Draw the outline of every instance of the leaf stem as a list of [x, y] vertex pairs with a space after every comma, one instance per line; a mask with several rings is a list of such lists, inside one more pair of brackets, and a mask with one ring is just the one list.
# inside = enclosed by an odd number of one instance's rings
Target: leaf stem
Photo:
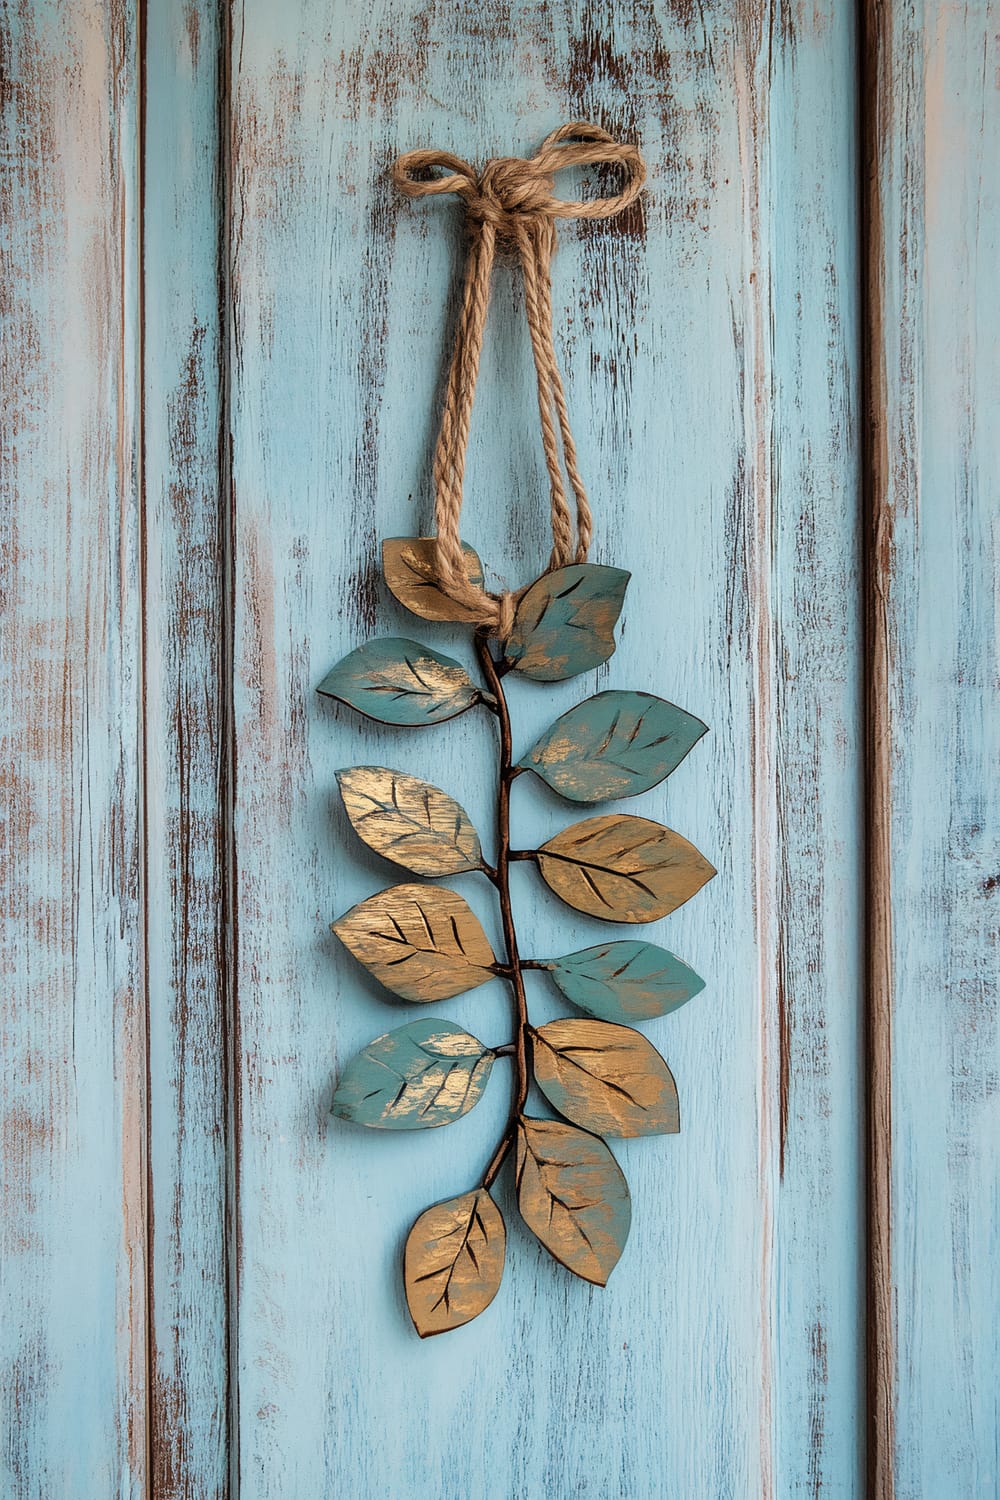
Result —
[[510, 1115], [504, 1134], [484, 1175], [482, 1187], [490, 1188], [513, 1144], [517, 1121], [523, 1110], [528, 1090], [527, 1035], [528, 1024], [527, 1005], [509, 888], [510, 838], [510, 785], [520, 770], [512, 765], [512, 737], [509, 713], [501, 681], [502, 665], [494, 659], [486, 635], [477, 633], [475, 645], [478, 659], [489, 689], [496, 701], [499, 732], [499, 761], [496, 815], [497, 843], [495, 884], [498, 892], [509, 979], [513, 997], [515, 1079]]

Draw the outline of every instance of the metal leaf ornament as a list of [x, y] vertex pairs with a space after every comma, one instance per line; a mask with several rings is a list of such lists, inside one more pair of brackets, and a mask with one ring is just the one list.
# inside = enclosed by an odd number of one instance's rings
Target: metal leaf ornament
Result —
[[[404, 1281], [410, 1314], [421, 1338], [452, 1330], [483, 1312], [500, 1288], [507, 1232], [491, 1190], [507, 1158], [514, 1154], [517, 1201], [523, 1221], [556, 1260], [583, 1279], [603, 1286], [625, 1247], [632, 1212], [625, 1178], [603, 1138], [676, 1133], [680, 1127], [677, 1087], [665, 1060], [633, 1026], [670, 1013], [704, 988], [704, 981], [681, 959], [650, 942], [615, 940], [546, 960], [519, 956], [509, 886], [511, 860], [532, 861], [550, 888], [574, 909], [614, 922], [643, 923], [664, 916], [695, 894], [715, 871], [683, 836], [647, 818], [612, 813], [573, 823], [535, 850], [511, 850], [509, 792], [518, 774], [530, 768], [568, 801], [593, 803], [646, 790], [670, 774], [707, 730], [700, 720], [650, 693], [601, 692], [562, 715], [519, 762], [514, 761], [505, 679], [525, 661], [539, 682], [575, 674], [580, 662], [603, 661], [612, 650], [627, 574], [586, 564], [567, 570], [580, 605], [571, 612], [559, 573], [545, 575], [522, 596], [533, 601], [517, 626], [517, 645], [495, 654], [482, 630], [474, 638], [483, 680], [478, 686], [460, 665], [410, 640], [395, 642], [397, 661], [379, 641], [380, 680], [407, 685], [412, 672], [426, 674], [431, 693], [441, 691], [426, 663], [445, 662], [449, 695], [459, 683], [464, 707], [484, 707], [500, 728], [495, 865], [484, 858], [480, 833], [452, 795], [402, 771], [369, 764], [336, 774], [345, 811], [358, 836], [387, 861], [427, 878], [477, 871], [497, 890], [507, 950], [499, 960], [465, 898], [442, 885], [399, 884], [365, 899], [331, 924], [344, 946], [393, 996], [418, 1004], [449, 999], [501, 976], [512, 986], [515, 1036], [495, 1049], [444, 1019], [417, 1020], [373, 1041], [341, 1071], [332, 1112], [361, 1126], [397, 1130], [439, 1127], [459, 1118], [478, 1102], [498, 1057], [514, 1061], [514, 1097], [507, 1128], [478, 1186], [421, 1214], [406, 1240]], [[394, 695], [370, 697], [372, 653], [361, 647], [330, 673], [319, 688], [393, 724], [419, 725], [434, 721]], [[547, 972], [564, 997], [586, 1015], [531, 1027], [524, 976], [531, 971]], [[388, 582], [402, 600], [397, 558], [420, 559], [421, 584], [413, 600], [423, 610], [438, 591], [422, 539], [394, 540]], [[531, 1079], [560, 1120], [533, 1119], [524, 1112]]]
[[[513, 1067], [511, 1107], [501, 1138], [479, 1179], [456, 1184], [458, 1195], [424, 1209], [408, 1233], [404, 1254], [404, 1285], [412, 1322], [421, 1338], [456, 1329], [484, 1312], [501, 1288], [507, 1232], [493, 1189], [506, 1164], [512, 1163], [517, 1206], [525, 1226], [557, 1262], [583, 1280], [603, 1287], [624, 1251], [632, 1217], [627, 1180], [604, 1138], [674, 1133], [681, 1128], [677, 1086], [666, 1061], [635, 1026], [672, 1012], [705, 987], [685, 962], [653, 943], [622, 939], [581, 947], [560, 957], [524, 958], [520, 952], [510, 886], [510, 863], [524, 860], [569, 908], [606, 921], [639, 925], [663, 918], [693, 896], [716, 872], [683, 835], [645, 817], [615, 813], [586, 816], [534, 849], [511, 848], [511, 800], [515, 779], [529, 771], [569, 803], [592, 804], [645, 792], [671, 774], [707, 730], [699, 718], [649, 692], [598, 692], [566, 712], [517, 760], [504, 680], [525, 682], [525, 692], [593, 670], [611, 658], [630, 574], [586, 561], [592, 518], [578, 470], [552, 338], [549, 269], [556, 219], [612, 217], [637, 199], [645, 173], [639, 151], [592, 125], [575, 123], [553, 131], [534, 158], [491, 161], [480, 173], [448, 152], [410, 151], [394, 167], [396, 185], [411, 198], [457, 193], [468, 205], [471, 249], [434, 465], [436, 535], [384, 541], [383, 570], [390, 592], [414, 616], [470, 628], [480, 674], [477, 681], [461, 663], [409, 637], [377, 639], [359, 647], [327, 673], [318, 691], [388, 725], [423, 729], [474, 709], [494, 719], [498, 749], [495, 835], [490, 849], [452, 792], [382, 765], [359, 765], [336, 773], [345, 811], [360, 840], [391, 864], [421, 878], [475, 873], [494, 887], [503, 941], [499, 956], [465, 898], [441, 884], [400, 883], [366, 898], [331, 924], [342, 945], [391, 997], [419, 1005], [449, 1000], [500, 977], [511, 989], [512, 1036], [492, 1047], [450, 1021], [424, 1016], [375, 1039], [341, 1069], [332, 1113], [357, 1125], [390, 1131], [447, 1126], [475, 1106], [502, 1060]], [[479, 555], [459, 535], [465, 452], [494, 254], [499, 241], [516, 251], [524, 273], [550, 489], [552, 554], [548, 570], [518, 594], [486, 592]], [[621, 171], [621, 192], [577, 203], [555, 198], [553, 176], [563, 165]], [[578, 1014], [533, 1027], [529, 1015], [527, 979], [545, 973]], [[544, 1119], [526, 1109], [531, 1083], [557, 1117]]]

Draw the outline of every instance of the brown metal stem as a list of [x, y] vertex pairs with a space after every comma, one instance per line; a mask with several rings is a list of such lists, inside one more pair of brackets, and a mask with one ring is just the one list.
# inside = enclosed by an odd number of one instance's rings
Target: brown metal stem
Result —
[[512, 739], [509, 713], [501, 682], [500, 664], [493, 658], [486, 634], [476, 634], [476, 652], [489, 690], [495, 697], [500, 741], [496, 824], [497, 832], [496, 871], [495, 885], [498, 893], [506, 955], [506, 967], [514, 1001], [514, 1041], [515, 1081], [510, 1115], [504, 1134], [484, 1175], [482, 1187], [489, 1188], [495, 1179], [513, 1143], [517, 1120], [523, 1110], [528, 1090], [527, 1041], [528, 1016], [521, 962], [519, 956], [509, 887], [510, 837], [509, 809], [511, 784], [519, 770], [512, 765]]

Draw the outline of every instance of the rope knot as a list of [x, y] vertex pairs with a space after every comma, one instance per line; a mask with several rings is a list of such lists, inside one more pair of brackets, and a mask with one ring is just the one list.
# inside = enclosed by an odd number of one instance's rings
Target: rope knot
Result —
[[539, 169], [536, 160], [520, 158], [497, 158], [487, 164], [478, 180], [476, 196], [467, 198], [467, 213], [472, 220], [491, 224], [498, 234], [508, 239], [515, 239], [518, 222], [526, 218], [551, 217], [554, 183], [552, 174]]
[[[396, 188], [411, 198], [453, 193], [462, 198], [472, 229], [458, 328], [434, 460], [437, 583], [452, 599], [466, 607], [480, 626], [505, 641], [512, 627], [519, 593], [491, 594], [469, 578], [458, 533], [470, 419], [489, 301], [491, 273], [498, 240], [515, 249], [523, 271], [527, 320], [536, 371], [542, 442], [549, 477], [552, 544], [549, 568], [586, 562], [591, 534], [591, 514], [578, 463], [553, 341], [550, 264], [556, 241], [555, 220], [562, 218], [612, 218], [638, 199], [645, 177], [645, 167], [637, 146], [617, 142], [599, 126], [571, 122], [551, 132], [533, 158], [495, 158], [479, 172], [453, 153], [419, 149], [401, 155], [392, 167]], [[610, 166], [619, 169], [624, 179], [618, 194], [579, 201], [556, 198], [554, 173], [569, 166]], [[575, 499], [575, 519], [569, 507], [562, 468], [563, 464]]]

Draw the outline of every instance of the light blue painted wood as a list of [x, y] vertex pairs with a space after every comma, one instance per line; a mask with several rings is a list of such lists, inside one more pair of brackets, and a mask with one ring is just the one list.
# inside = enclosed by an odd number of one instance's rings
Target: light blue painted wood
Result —
[[[137, 41], [130, 8], [34, 3], [4, 17], [7, 221], [3, 544], [5, 764], [2, 1377], [9, 1410], [0, 1486], [15, 1496], [225, 1494], [267, 1497], [359, 1492], [410, 1497], [856, 1495], [860, 1487], [858, 974], [861, 932], [853, 21], [846, 8], [546, 11], [480, 15], [246, 0], [233, 13], [231, 284], [234, 471], [237, 967], [226, 967], [224, 585], [218, 369], [220, 16], [212, 5], [147, 13], [145, 513], [138, 502]], [[720, 878], [647, 935], [684, 955], [708, 983], [689, 1005], [648, 1025], [680, 1085], [682, 1135], [615, 1145], [635, 1199], [630, 1243], [605, 1292], [568, 1279], [524, 1233], [504, 1188], [511, 1243], [500, 1296], [471, 1327], [422, 1345], [410, 1330], [398, 1281], [402, 1238], [419, 1210], [476, 1183], [507, 1111], [503, 1059], [475, 1111], [445, 1131], [390, 1137], [328, 1120], [335, 1069], [403, 1017], [337, 948], [327, 921], [393, 878], [354, 838], [336, 792], [336, 768], [377, 761], [427, 777], [465, 805], [490, 848], [489, 721], [475, 713], [417, 735], [367, 724], [313, 696], [330, 665], [369, 636], [405, 631], [473, 667], [460, 631], [407, 617], [377, 580], [378, 539], [427, 530], [430, 451], [461, 242], [455, 206], [395, 202], [384, 171], [396, 150], [434, 143], [471, 157], [530, 150], [555, 122], [577, 114], [637, 132], [651, 165], [651, 196], [624, 229], [563, 227], [555, 269], [558, 334], [582, 460], [599, 516], [595, 561], [633, 569], [616, 656], [585, 685], [510, 682], [518, 756], [585, 692], [619, 687], [662, 694], [712, 726], [675, 774], [626, 808], [676, 826], [719, 864]], [[995, 1489], [996, 997], [996, 531], [997, 330], [987, 290], [996, 255], [995, 11], [892, 7], [893, 97], [885, 152], [887, 368], [893, 521], [894, 1264], [897, 1305], [896, 1472], [900, 1496], [990, 1494]], [[517, 277], [501, 268], [473, 433], [466, 534], [506, 584], [524, 583], [546, 557], [544, 483]], [[571, 915], [521, 867], [514, 896], [525, 953], [544, 958], [622, 934]], [[508, 1038], [508, 997], [493, 983], [448, 1003], [448, 1016], [494, 1047]], [[539, 842], [573, 819], [565, 803], [525, 777], [514, 788], [520, 842]], [[498, 942], [490, 891], [472, 873], [454, 880]], [[547, 975], [530, 988], [537, 1020], [567, 1013]], [[239, 1095], [226, 1101], [224, 1032], [236, 1020]], [[228, 1355], [234, 1355], [239, 1442], [226, 1453]], [[237, 1272], [227, 1346], [227, 1239]]]
[[223, 540], [226, 510], [220, 318], [223, 186], [219, 170], [221, 7], [212, 0], [146, 7], [144, 242], [144, 448], [145, 456], [144, 637], [146, 896], [149, 1014], [149, 1290], [152, 1320], [147, 1427], [155, 1500], [224, 1494], [228, 1474], [227, 1215], [227, 963], [224, 808], [226, 782]]
[[899, 1500], [935, 1495], [987, 1496], [998, 1490], [996, 1389], [1000, 1360], [997, 1271], [1000, 1030], [997, 1011], [1000, 820], [996, 788], [1000, 743], [997, 592], [1000, 538], [997, 475], [1000, 470], [1000, 317], [994, 285], [1000, 238], [995, 166], [1000, 158], [1000, 96], [996, 90], [998, 14], [995, 4], [962, 7], [901, 4], [890, 9], [893, 74], [883, 157], [886, 435], [892, 543], [887, 560], [893, 722], [891, 899], [894, 959], [892, 1246], [896, 1318], [896, 1469]]
[[[800, 16], [718, 6], [638, 15], [620, 7], [482, 13], [244, 1], [234, 13], [233, 416], [236, 520], [240, 1095], [239, 1399], [241, 1487], [255, 1499], [343, 1490], [395, 1497], [696, 1496], [858, 1492], [858, 657], [854, 434], [853, 29], [842, 6]], [[477, 1110], [445, 1131], [391, 1139], [328, 1122], [334, 1071], [394, 1019], [391, 1009], [326, 936], [329, 918], [389, 882], [382, 862], [360, 850], [338, 805], [335, 770], [375, 762], [422, 775], [461, 801], [485, 838], [490, 827], [490, 736], [475, 713], [418, 734], [379, 727], [314, 699], [313, 688], [338, 659], [370, 636], [404, 630], [473, 666], [459, 632], [404, 616], [377, 577], [379, 539], [428, 530], [429, 457], [462, 239], [455, 204], [397, 202], [385, 172], [396, 151], [431, 143], [473, 158], [528, 151], [559, 121], [582, 114], [639, 135], [652, 173], [648, 202], [623, 229], [563, 227], [555, 269], [556, 315], [580, 454], [599, 516], [594, 561], [633, 569], [616, 655], [584, 687], [651, 690], [695, 712], [713, 731], [640, 808], [687, 835], [719, 865], [719, 879], [649, 935], [684, 954], [709, 983], [697, 1000], [648, 1028], [678, 1079], [684, 1128], [680, 1137], [620, 1143], [635, 1209], [628, 1249], [605, 1292], [567, 1278], [518, 1226], [507, 1188], [499, 1194], [511, 1225], [504, 1287], [470, 1327], [421, 1345], [408, 1326], [397, 1270], [404, 1233], [421, 1209], [473, 1187], [493, 1149], [508, 1103], [501, 1064]], [[545, 486], [518, 280], [500, 270], [471, 441], [465, 537], [507, 585], [526, 583], [547, 557]], [[524, 952], [544, 957], [619, 933], [572, 916], [523, 867], [514, 891]], [[581, 695], [581, 682], [539, 686], [510, 679], [517, 755]], [[449, 1003], [448, 1015], [493, 1046], [508, 1039], [508, 1000], [497, 982]], [[565, 805], [525, 777], [515, 785], [515, 840], [537, 842], [568, 822]], [[489, 890], [471, 874], [454, 880], [497, 940]], [[529, 997], [540, 1020], [566, 1012], [542, 974]]]
[[140, 572], [136, 434], [137, 350], [136, 36], [132, 6], [36, 4], [3, 11], [3, 369], [0, 597], [2, 601], [3, 803], [0, 920], [3, 961], [0, 1348], [4, 1436], [0, 1452], [0, 1492], [10, 1497], [139, 1496], [145, 1486], [145, 1022], [142, 912]]
[[853, 7], [785, 8], [768, 89], [772, 182], [769, 213], [760, 231], [771, 249], [773, 336], [767, 393], [773, 510], [771, 590], [774, 735], [765, 777], [772, 790], [772, 878], [780, 891], [766, 981], [773, 988], [778, 1018], [768, 1037], [770, 1079], [786, 1124], [774, 1210], [772, 1280], [777, 1381], [775, 1496], [848, 1496], [863, 1493], [864, 1428], [862, 1087], [863, 819], [862, 619], [858, 412], [860, 353], [857, 250], [856, 36]]

